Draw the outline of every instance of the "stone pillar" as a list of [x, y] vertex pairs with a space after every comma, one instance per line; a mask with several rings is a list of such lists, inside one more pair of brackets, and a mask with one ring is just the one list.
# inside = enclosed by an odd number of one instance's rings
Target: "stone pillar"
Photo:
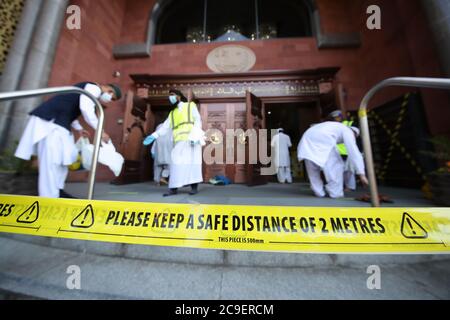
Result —
[[[64, 20], [69, 0], [43, 0], [36, 24], [27, 55], [19, 85], [16, 90], [25, 90], [43, 88], [47, 86], [56, 50], [57, 43]], [[9, 120], [10, 126], [7, 134], [6, 145], [11, 146], [15, 140], [19, 140], [25, 127], [28, 117], [28, 113], [38, 105], [43, 98], [34, 98], [18, 100], [13, 104]]]
[[450, 0], [422, 0], [422, 4], [425, 12], [436, 44], [436, 48], [438, 52], [443, 73], [445, 77], [450, 77]]
[[[6, 92], [15, 91], [18, 87], [29, 47], [39, 12], [42, 4], [42, 0], [34, 0], [30, 1], [26, 1], [22, 13], [7, 60], [4, 70], [0, 80], [0, 92]], [[12, 101], [0, 102], [0, 150], [3, 148], [6, 141], [7, 132], [9, 129]]]

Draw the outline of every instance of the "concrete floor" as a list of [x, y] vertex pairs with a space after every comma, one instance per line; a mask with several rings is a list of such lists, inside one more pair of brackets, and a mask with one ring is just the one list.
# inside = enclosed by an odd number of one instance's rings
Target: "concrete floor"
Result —
[[[307, 183], [283, 184], [271, 183], [262, 186], [250, 187], [243, 185], [216, 186], [208, 184], [200, 184], [198, 195], [188, 196], [189, 187], [180, 189], [178, 195], [166, 198], [161, 195], [168, 190], [166, 186], [157, 186], [152, 182], [133, 184], [118, 186], [107, 183], [97, 183], [95, 188], [94, 199], [106, 200], [146, 202], [171, 203], [191, 203], [214, 204], [259, 205], [300, 206], [339, 207], [370, 207], [371, 204], [353, 200], [354, 198], [370, 192], [361, 188], [355, 192], [346, 193], [345, 199], [318, 198], [314, 196]], [[384, 203], [382, 207], [431, 207], [435, 206], [432, 202], [424, 198], [421, 190], [380, 187], [380, 194], [387, 195], [393, 200], [393, 204]], [[87, 194], [87, 183], [68, 183], [65, 190], [76, 197], [85, 198]]]

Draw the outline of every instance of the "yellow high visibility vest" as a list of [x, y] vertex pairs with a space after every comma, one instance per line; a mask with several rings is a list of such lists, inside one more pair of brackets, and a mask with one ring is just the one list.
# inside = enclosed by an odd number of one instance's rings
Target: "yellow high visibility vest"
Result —
[[[347, 150], [344, 143], [340, 143], [342, 144], [337, 144], [337, 148], [341, 156], [342, 155], [347, 156], [348, 154]], [[345, 126], [351, 127], [353, 123], [353, 121], [349, 121], [345, 120], [347, 121], [343, 121], [342, 124], [347, 125]]]
[[174, 144], [180, 141], [184, 141], [188, 140], [189, 135], [194, 126], [194, 121], [192, 112], [192, 108], [196, 108], [196, 104], [191, 102], [187, 107], [184, 105], [181, 112], [178, 107], [171, 111], [170, 115], [171, 123], [171, 127], [173, 132]]

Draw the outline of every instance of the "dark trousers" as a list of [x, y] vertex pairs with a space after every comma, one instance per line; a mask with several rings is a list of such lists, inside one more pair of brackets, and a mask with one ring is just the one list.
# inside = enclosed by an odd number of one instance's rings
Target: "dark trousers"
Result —
[[[197, 191], [198, 187], [198, 186], [197, 182], [196, 184], [192, 184], [190, 185], [192, 190], [195, 191]], [[171, 188], [170, 190], [174, 192], [178, 190], [177, 188]]]

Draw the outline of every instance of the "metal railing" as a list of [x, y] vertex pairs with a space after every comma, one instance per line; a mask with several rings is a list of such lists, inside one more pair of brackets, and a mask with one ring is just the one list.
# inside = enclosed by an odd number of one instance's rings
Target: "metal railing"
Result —
[[396, 77], [384, 80], [375, 86], [366, 94], [361, 103], [359, 111], [360, 127], [368, 175], [372, 206], [376, 207], [380, 206], [378, 191], [373, 161], [373, 157], [371, 145], [369, 127], [367, 113], [367, 108], [370, 100], [378, 91], [386, 87], [391, 86], [420, 87], [424, 88], [445, 89], [450, 90], [450, 79], [442, 78], [425, 78], [403, 77]]
[[0, 93], [0, 101], [14, 100], [54, 94], [78, 93], [83, 94], [93, 101], [99, 112], [98, 123], [94, 139], [94, 150], [91, 168], [88, 181], [88, 199], [92, 200], [95, 184], [95, 178], [98, 160], [99, 150], [100, 146], [104, 120], [104, 112], [102, 107], [97, 98], [87, 91], [77, 87], [69, 86], [67, 87], [58, 87], [41, 89]]

